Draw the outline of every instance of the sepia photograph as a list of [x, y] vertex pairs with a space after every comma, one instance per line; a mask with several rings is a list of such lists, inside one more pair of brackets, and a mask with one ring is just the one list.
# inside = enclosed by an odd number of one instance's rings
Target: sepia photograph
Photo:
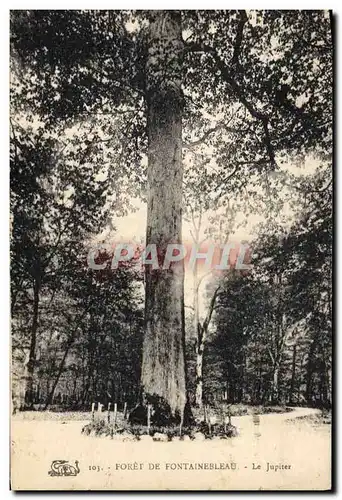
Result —
[[334, 14], [330, 10], [11, 10], [9, 31], [10, 61], [10, 330], [10, 489], [19, 491], [332, 491], [332, 460], [333, 354], [333, 236]]

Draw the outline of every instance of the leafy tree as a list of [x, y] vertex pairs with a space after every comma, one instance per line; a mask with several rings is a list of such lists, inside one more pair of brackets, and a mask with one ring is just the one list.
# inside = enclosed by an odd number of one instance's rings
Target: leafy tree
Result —
[[331, 404], [332, 322], [331, 318], [332, 276], [332, 254], [331, 171], [328, 164], [323, 164], [312, 176], [300, 180], [296, 187], [305, 207], [298, 211], [296, 222], [285, 231], [280, 225], [275, 230], [269, 226], [262, 228], [255, 246], [254, 270], [246, 276], [236, 277], [222, 283], [215, 318], [216, 331], [210, 346], [209, 356], [216, 366], [217, 374], [213, 373], [211, 365], [206, 370], [205, 384], [207, 393], [221, 389], [227, 383], [226, 394], [230, 401], [248, 400], [256, 403], [271, 401], [327, 405]]
[[[80, 257], [85, 252], [84, 241], [102, 228], [113, 205], [109, 203], [111, 194], [116, 191], [111, 188], [111, 177], [101, 181], [97, 177], [103, 167], [102, 152], [97, 148], [92, 149], [91, 143], [84, 147], [84, 137], [71, 136], [56, 140], [55, 133], [48, 133], [44, 128], [26, 129], [12, 119], [11, 130], [11, 209], [12, 223], [11, 246], [12, 313], [14, 320], [14, 333], [18, 340], [12, 345], [28, 352], [25, 375], [25, 385], [26, 401], [29, 406], [32, 402], [33, 386], [40, 318], [44, 308], [51, 308], [59, 292], [65, 290], [74, 279]], [[17, 326], [17, 320], [20, 316], [28, 319], [23, 326]]]

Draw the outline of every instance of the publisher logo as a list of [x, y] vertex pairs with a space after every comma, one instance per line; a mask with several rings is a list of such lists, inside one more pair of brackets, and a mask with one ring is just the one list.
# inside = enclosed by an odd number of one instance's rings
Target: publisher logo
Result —
[[66, 460], [54, 460], [51, 465], [51, 467], [48, 473], [51, 476], [76, 476], [80, 471], [79, 467], [79, 463], [76, 459], [75, 464], [76, 465], [72, 465]]

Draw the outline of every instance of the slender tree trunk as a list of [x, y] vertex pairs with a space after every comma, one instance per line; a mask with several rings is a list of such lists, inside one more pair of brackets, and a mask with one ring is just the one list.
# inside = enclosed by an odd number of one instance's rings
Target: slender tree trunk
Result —
[[306, 399], [308, 403], [312, 403], [312, 387], [313, 377], [314, 367], [313, 369], [314, 356], [316, 349], [316, 338], [314, 338], [310, 346], [308, 357], [307, 367], [306, 380]]
[[325, 406], [328, 400], [328, 382], [327, 365], [325, 359], [325, 354], [323, 350], [323, 358], [321, 367], [320, 382], [320, 394], [321, 404]]
[[[196, 353], [197, 357], [196, 362], [196, 405], [201, 407], [203, 403], [203, 359], [205, 346], [207, 339], [208, 334], [208, 330], [214, 309], [217, 297], [220, 287], [218, 287], [213, 294], [209, 306], [207, 314], [202, 326], [197, 316], [196, 324], [197, 322], [197, 344]], [[196, 313], [198, 317], [198, 286], [197, 288], [197, 303], [195, 315]]]
[[51, 390], [47, 389], [47, 397], [46, 402], [44, 408], [46, 410], [53, 400], [54, 394], [59, 381], [64, 369], [66, 360], [70, 350], [74, 343], [76, 339], [77, 335], [77, 331], [81, 322], [87, 313], [89, 308], [87, 308], [78, 320], [74, 329], [71, 333], [65, 349], [64, 354], [60, 363], [57, 375], [53, 383]]
[[142, 376], [142, 384], [145, 395], [156, 395], [168, 404], [172, 415], [183, 417], [186, 400], [184, 307], [184, 268], [183, 261], [172, 264], [167, 271], [161, 268], [168, 244], [181, 244], [183, 167], [182, 163], [182, 103], [181, 78], [183, 43], [181, 37], [181, 17], [178, 11], [152, 11], [150, 17], [150, 21], [146, 72], [147, 80], [146, 91], [148, 114], [148, 206], [146, 244], [156, 244], [161, 269], [153, 269], [151, 265], [146, 265], [146, 287], [145, 310], [146, 329], [143, 347]]
[[48, 395], [47, 398], [45, 405], [44, 410], [46, 410], [53, 400], [55, 390], [60, 379], [62, 373], [64, 369], [66, 359], [68, 355], [70, 349], [74, 341], [74, 336], [68, 343], [63, 356], [62, 360], [61, 360], [57, 375], [53, 383], [51, 390], [47, 390]]
[[[196, 391], [195, 398], [196, 406], [202, 407], [203, 403], [203, 360], [204, 346], [204, 342], [199, 337], [199, 345], [197, 345], [196, 354]], [[201, 328], [199, 324], [199, 328]]]
[[290, 392], [289, 399], [290, 403], [293, 403], [293, 399], [295, 391], [296, 373], [296, 352], [297, 346], [295, 345], [293, 346], [292, 365], [292, 370], [291, 379]]
[[328, 402], [330, 406], [332, 402], [332, 376], [331, 363], [330, 366], [327, 370], [327, 379], [328, 397]]
[[276, 364], [274, 367], [273, 371], [272, 390], [272, 398], [274, 402], [277, 402], [279, 398], [279, 364]]
[[36, 362], [36, 354], [37, 332], [38, 327], [39, 305], [40, 281], [37, 277], [34, 283], [33, 316], [31, 330], [30, 347], [28, 360], [25, 371], [26, 371], [25, 378], [25, 398], [26, 406], [30, 407], [33, 402], [34, 371]]
[[198, 263], [196, 259], [194, 266], [193, 272], [194, 292], [193, 304], [194, 314], [194, 330], [197, 337], [196, 342], [196, 381], [195, 402], [197, 407], [202, 407], [203, 401], [203, 354], [204, 350], [203, 333], [202, 328], [200, 324], [199, 317], [199, 292], [198, 269]]

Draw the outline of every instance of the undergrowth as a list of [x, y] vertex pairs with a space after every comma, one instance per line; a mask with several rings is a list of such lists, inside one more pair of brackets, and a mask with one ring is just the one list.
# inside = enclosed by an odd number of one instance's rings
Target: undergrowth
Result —
[[143, 425], [131, 425], [127, 422], [126, 426], [115, 427], [110, 422], [109, 424], [104, 420], [94, 420], [82, 428], [82, 433], [86, 435], [105, 436], [113, 437], [114, 435], [131, 436], [138, 440], [145, 435], [156, 436], [157, 433], [167, 437], [168, 441], [176, 437], [183, 439], [187, 435], [191, 440], [195, 438], [196, 433], [200, 433], [204, 435], [207, 440], [218, 436], [222, 438], [234, 437], [237, 434], [235, 426], [220, 424], [210, 426], [204, 422], [199, 423], [191, 427], [184, 427], [180, 430], [180, 426], [170, 425], [172, 426], [152, 426], [148, 427]]

